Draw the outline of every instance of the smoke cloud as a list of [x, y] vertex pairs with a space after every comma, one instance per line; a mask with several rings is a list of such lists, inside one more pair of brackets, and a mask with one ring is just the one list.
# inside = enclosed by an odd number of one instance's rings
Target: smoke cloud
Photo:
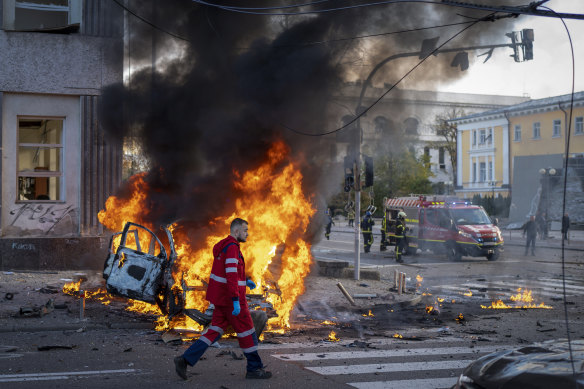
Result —
[[[146, 1], [130, 0], [126, 7], [163, 30], [184, 38], [179, 39], [152, 27], [132, 15], [128, 15], [129, 53], [126, 63], [132, 71], [129, 83], [110, 86], [103, 91], [100, 118], [104, 129], [113, 137], [138, 136], [152, 165], [145, 179], [152, 188], [149, 217], [155, 225], [186, 217], [202, 227], [219, 214], [225, 214], [237, 193], [232, 186], [234, 170], [244, 171], [257, 167], [265, 158], [265, 153], [274, 140], [282, 139], [290, 146], [293, 159], [301, 161], [307, 191], [327, 195], [322, 185], [331, 137], [307, 137], [286, 129], [283, 125], [308, 133], [318, 134], [337, 127], [341, 118], [332, 124], [326, 114], [330, 101], [349, 77], [365, 77], [372, 67], [363, 67], [359, 60], [365, 58], [369, 66], [394, 53], [419, 50], [422, 39], [436, 36], [436, 30], [386, 36], [367, 40], [353, 40], [315, 44], [306, 43], [447, 23], [455, 19], [466, 20], [455, 13], [463, 13], [471, 18], [485, 16], [483, 12], [420, 4], [395, 4], [313, 15], [272, 17], [240, 14], [200, 5], [188, 0]], [[428, 69], [417, 74], [420, 84], [438, 79], [442, 82], [461, 75], [449, 67], [449, 60], [435, 58]], [[462, 36], [456, 43], [477, 44], [505, 28], [501, 23], [483, 24]], [[385, 67], [377, 79], [392, 83], [405, 70], [393, 65]], [[275, 6], [275, 1], [255, 1], [253, 6]], [[241, 5], [239, 1], [222, 1], [221, 4]], [[446, 37], [452, 29], [439, 30]], [[344, 5], [364, 3], [355, 0]], [[356, 62], [362, 70], [354, 70]]]

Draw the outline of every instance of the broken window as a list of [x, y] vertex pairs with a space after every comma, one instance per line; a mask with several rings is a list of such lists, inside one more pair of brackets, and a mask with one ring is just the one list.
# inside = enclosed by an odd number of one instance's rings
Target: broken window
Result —
[[53, 118], [26, 118], [18, 117], [18, 124], [17, 176], [18, 178], [17, 201], [31, 201], [64, 200], [62, 195], [63, 175], [62, 163], [63, 157], [63, 119]]
[[3, 28], [6, 30], [29, 31], [57, 31], [70, 32], [78, 29], [81, 19], [82, 0], [3, 0]]

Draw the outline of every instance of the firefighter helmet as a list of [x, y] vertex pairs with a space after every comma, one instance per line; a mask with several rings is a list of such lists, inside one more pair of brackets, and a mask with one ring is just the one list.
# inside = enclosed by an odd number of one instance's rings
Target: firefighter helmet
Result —
[[405, 219], [406, 215], [405, 212], [401, 211], [400, 211], [397, 216], [398, 219]]

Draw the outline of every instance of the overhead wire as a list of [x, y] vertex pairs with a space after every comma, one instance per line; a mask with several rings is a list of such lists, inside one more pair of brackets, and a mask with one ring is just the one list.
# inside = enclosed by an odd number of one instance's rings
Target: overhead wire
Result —
[[[570, 45], [572, 65], [571, 69], [572, 73], [571, 95], [570, 100], [569, 117], [566, 130], [566, 143], [564, 161], [563, 194], [562, 203], [562, 216], [564, 216], [566, 212], [566, 205], [567, 183], [569, 160], [569, 152], [574, 102], [575, 86], [575, 57], [573, 43], [569, 29], [562, 17], [558, 15], [558, 17], [562, 22], [566, 31]], [[565, 245], [565, 241], [562, 236], [561, 252], [563, 297], [564, 315], [569, 352], [573, 376], [576, 377], [576, 372], [572, 347], [571, 344], [571, 337], [569, 328], [569, 317], [567, 304], [566, 283]], [[557, 15], [557, 13], [552, 9], [546, 6], [540, 6], [544, 8]], [[576, 382], [576, 388], [578, 385]]]
[[[465, 27], [456, 33], [434, 49], [432, 52], [427, 55], [408, 71], [396, 82], [383, 93], [361, 112], [355, 115], [350, 121], [339, 127], [333, 130], [321, 133], [314, 134], [301, 131], [282, 123], [278, 124], [287, 129], [301, 135], [316, 137], [317, 136], [326, 136], [340, 131], [350, 126], [377, 104], [399, 84], [431, 56], [457, 37], [478, 23], [487, 19], [478, 19], [468, 26]], [[485, 18], [489, 18], [494, 14], [490, 14]]]

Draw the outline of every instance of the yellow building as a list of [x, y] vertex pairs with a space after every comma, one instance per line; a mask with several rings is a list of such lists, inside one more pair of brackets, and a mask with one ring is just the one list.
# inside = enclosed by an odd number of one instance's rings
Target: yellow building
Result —
[[520, 209], [519, 214], [533, 214], [537, 210], [541, 183], [550, 176], [561, 176], [564, 170], [567, 141], [566, 134], [570, 133], [568, 156], [577, 163], [584, 160], [584, 92], [579, 92], [573, 95], [565, 95], [529, 101], [519, 104], [459, 118], [452, 121], [457, 124], [457, 173], [456, 192], [458, 196], [468, 198], [478, 194], [482, 196], [513, 195], [512, 208]]

